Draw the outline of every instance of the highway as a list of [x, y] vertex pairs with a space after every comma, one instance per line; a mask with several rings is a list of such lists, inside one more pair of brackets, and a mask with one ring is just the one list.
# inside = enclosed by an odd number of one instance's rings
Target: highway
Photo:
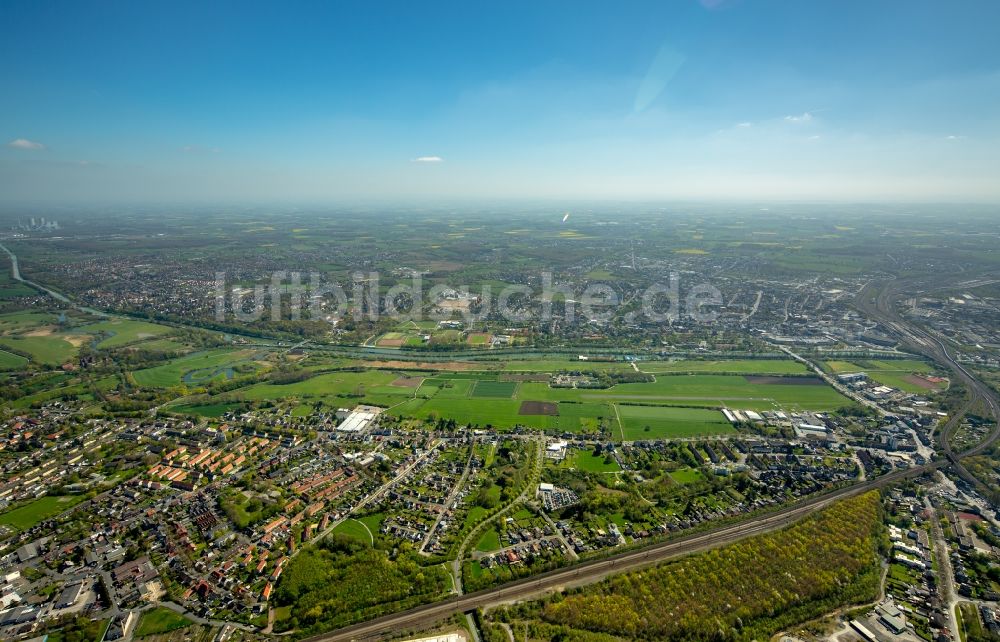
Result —
[[950, 446], [950, 435], [960, 423], [965, 411], [978, 401], [983, 402], [995, 419], [1000, 419], [1000, 401], [994, 391], [974, 377], [967, 369], [955, 360], [943, 342], [922, 328], [908, 324], [895, 311], [894, 302], [900, 281], [891, 281], [880, 288], [870, 283], [858, 295], [855, 304], [861, 311], [894, 332], [908, 347], [950, 369], [967, 387], [970, 398], [961, 411], [954, 413], [940, 433], [940, 450], [945, 457], [925, 465], [902, 470], [813, 497], [770, 513], [752, 518], [734, 525], [721, 526], [709, 531], [685, 536], [600, 559], [583, 562], [507, 584], [500, 587], [454, 597], [388, 615], [309, 638], [306, 642], [342, 642], [357, 640], [377, 639], [431, 624], [454, 614], [530, 598], [566, 587], [596, 582], [610, 575], [636, 570], [682, 556], [726, 545], [748, 537], [780, 529], [836, 501], [951, 466], [967, 481], [982, 486], [960, 463], [961, 458], [982, 453], [1000, 438], [997, 425], [981, 443], [961, 453], [955, 453]]

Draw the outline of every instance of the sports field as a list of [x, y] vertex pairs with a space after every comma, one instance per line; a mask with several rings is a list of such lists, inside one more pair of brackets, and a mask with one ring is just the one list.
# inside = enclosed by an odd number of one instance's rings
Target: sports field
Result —
[[9, 525], [21, 530], [28, 530], [40, 522], [55, 516], [72, 507], [85, 498], [81, 495], [69, 495], [67, 496], [44, 496], [29, 503], [4, 513], [0, 515], [0, 524]]
[[373, 543], [373, 533], [371, 533], [366, 525], [362, 522], [353, 518], [349, 518], [339, 524], [332, 532], [335, 534], [340, 534], [365, 543]]

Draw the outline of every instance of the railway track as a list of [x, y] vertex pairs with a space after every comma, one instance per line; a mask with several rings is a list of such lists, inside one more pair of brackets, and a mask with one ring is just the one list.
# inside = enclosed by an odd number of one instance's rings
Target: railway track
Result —
[[855, 302], [857, 308], [897, 334], [908, 347], [950, 369], [970, 392], [970, 399], [959, 412], [955, 412], [940, 432], [941, 452], [943, 457], [925, 465], [898, 471], [801, 501], [780, 510], [735, 524], [651, 545], [605, 558], [583, 562], [490, 589], [454, 597], [391, 614], [308, 638], [306, 642], [336, 642], [377, 639], [433, 623], [454, 614], [530, 598], [566, 587], [596, 582], [610, 575], [637, 570], [672, 559], [729, 544], [751, 536], [778, 530], [839, 500], [872, 490], [878, 489], [949, 466], [970, 483], [982, 486], [961, 464], [961, 459], [984, 452], [1000, 438], [1000, 431], [996, 425], [984, 441], [962, 452], [953, 452], [949, 438], [967, 411], [976, 401], [982, 401], [996, 420], [1000, 418], [1000, 400], [994, 391], [980, 381], [952, 356], [944, 342], [922, 328], [908, 324], [896, 313], [893, 304], [901, 282], [894, 281], [879, 288], [870, 284], [864, 287]]

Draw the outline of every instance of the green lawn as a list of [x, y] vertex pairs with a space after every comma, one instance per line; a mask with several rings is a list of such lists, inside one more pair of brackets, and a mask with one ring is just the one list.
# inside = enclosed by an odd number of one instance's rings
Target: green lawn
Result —
[[373, 535], [379, 533], [382, 524], [386, 517], [385, 513], [377, 513], [358, 518], [357, 521], [364, 523]]
[[483, 552], [489, 552], [497, 550], [502, 547], [501, 546], [498, 532], [494, 529], [488, 529], [482, 536], [476, 545], [476, 550]]
[[699, 481], [704, 478], [702, 474], [699, 470], [690, 468], [681, 468], [671, 472], [669, 474], [672, 479], [679, 484], [685, 484]]
[[679, 408], [663, 406], [639, 406], [618, 404], [617, 409], [620, 417], [625, 441], [632, 441], [654, 439], [664, 439], [730, 433], [735, 431], [731, 424], [725, 418], [720, 411], [695, 408]]
[[480, 506], [472, 506], [466, 516], [464, 523], [464, 527], [467, 527], [476, 525], [487, 511], [486, 509]]
[[0, 515], [0, 524], [9, 525], [21, 530], [28, 530], [40, 522], [55, 516], [72, 507], [82, 500], [84, 496], [70, 495], [68, 496], [45, 496], [19, 507], [6, 512]]
[[577, 450], [571, 452], [565, 460], [564, 465], [580, 470], [588, 472], [603, 473], [616, 472], [620, 470], [620, 465], [612, 458], [610, 463], [606, 463], [604, 455], [597, 456], [591, 450]]
[[134, 633], [135, 637], [143, 637], [167, 632], [186, 627], [192, 624], [192, 621], [181, 615], [171, 610], [164, 607], [158, 607], [144, 612]]
[[[536, 428], [574, 431], [596, 428], [598, 416], [612, 420], [616, 417], [608, 404], [618, 402], [626, 440], [723, 433], [733, 430], [721, 414], [705, 410], [725, 406], [744, 409], [765, 410], [776, 408], [787, 409], [832, 410], [852, 403], [827, 385], [797, 385], [786, 383], [754, 383], [741, 375], [660, 375], [655, 382], [617, 385], [608, 389], [580, 389], [552, 388], [541, 382], [498, 382], [478, 380], [469, 395], [470, 379], [430, 378], [416, 399], [407, 401], [392, 410], [397, 416], [426, 418], [433, 416], [452, 419], [460, 423], [509, 427], [520, 425]], [[519, 415], [520, 400], [559, 402], [559, 416]], [[491, 391], [502, 384], [516, 386], [515, 399], [474, 396], [484, 385]], [[626, 406], [630, 403], [650, 404], [645, 406]], [[675, 410], [665, 409], [671, 406], [686, 406]]]

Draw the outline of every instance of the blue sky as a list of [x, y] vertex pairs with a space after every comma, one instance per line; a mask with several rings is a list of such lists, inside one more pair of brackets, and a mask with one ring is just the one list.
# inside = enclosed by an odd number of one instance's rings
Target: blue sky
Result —
[[466, 198], [1000, 201], [1000, 2], [980, 1], [688, 0], [614, 3], [561, 0], [557, 2], [48, 2], [9, 0], [0, 4], [0, 96], [0, 200], [88, 202], [163, 201], [314, 201]]

